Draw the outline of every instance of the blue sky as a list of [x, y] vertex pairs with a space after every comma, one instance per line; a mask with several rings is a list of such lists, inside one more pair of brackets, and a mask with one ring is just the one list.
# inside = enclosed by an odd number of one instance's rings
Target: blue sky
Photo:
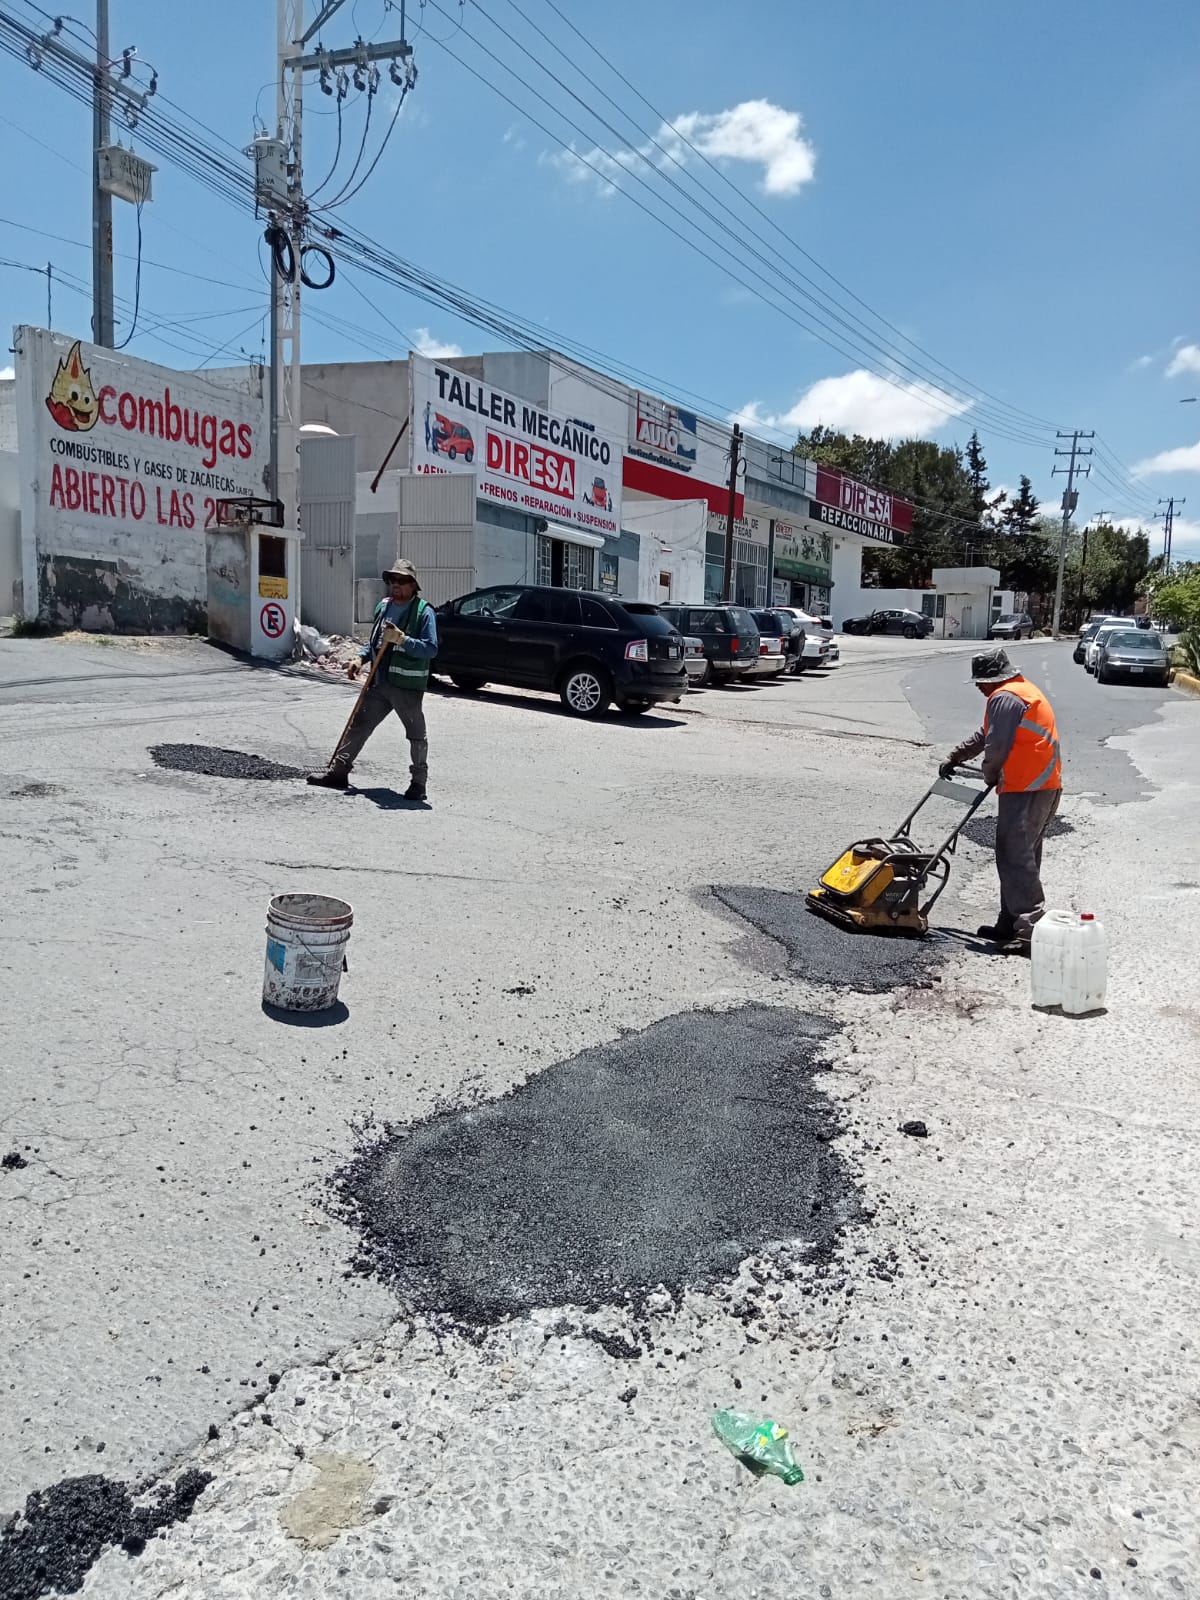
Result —
[[[475, 293], [665, 380], [665, 388], [784, 431], [814, 421], [962, 441], [977, 424], [995, 483], [1012, 486], [1024, 470], [1047, 501], [1062, 491], [1051, 475], [1054, 426], [1096, 428], [1102, 453], [1079, 509], [1148, 518], [1161, 494], [1187, 495], [1175, 547], [1200, 555], [1200, 406], [1179, 403], [1200, 390], [1199, 219], [1194, 202], [1200, 154], [1200, 7], [1154, 0], [1135, 11], [1112, 0], [1010, 0], [992, 7], [939, 0], [855, 0], [834, 8], [761, 0], [754, 6], [557, 3], [608, 62], [591, 53], [546, 0], [409, 0], [409, 30], [421, 76], [371, 180], [343, 213], [361, 232]], [[145, 212], [141, 328], [130, 350], [171, 365], [220, 362], [265, 348], [257, 225], [163, 162]], [[89, 283], [89, 113], [24, 65], [0, 55], [1, 261], [45, 266]], [[210, 0], [201, 7], [151, 0], [112, 0], [114, 48], [131, 42], [158, 70], [162, 94], [240, 145], [251, 137], [253, 110], [272, 120], [275, 5], [269, 0]], [[476, 351], [498, 341], [405, 295], [348, 273], [309, 306], [343, 326], [305, 322], [305, 357], [329, 361], [404, 353], [409, 340]], [[0, 264], [0, 322], [45, 322], [45, 276]], [[325, 32], [328, 44], [398, 33], [398, 8], [380, 0], [350, 0]], [[332, 163], [336, 117], [311, 83], [305, 165], [314, 186]], [[795, 298], [804, 272], [837, 302], [839, 352], [801, 325], [812, 309]], [[136, 238], [133, 210], [117, 201], [118, 295], [133, 300]], [[55, 324], [87, 336], [89, 305], [64, 276], [56, 289]], [[342, 173], [359, 145], [363, 105], [347, 104]], [[385, 76], [368, 157], [394, 103]], [[739, 248], [695, 208], [733, 219]], [[455, 55], [495, 81], [517, 107], [471, 76]], [[770, 224], [776, 224], [841, 282], [830, 281]], [[30, 0], [0, 0], [0, 10], [31, 19]], [[565, 143], [599, 167], [609, 184], [563, 152]], [[552, 70], [580, 97], [574, 101], [546, 75]], [[760, 208], [751, 212], [713, 168]]]

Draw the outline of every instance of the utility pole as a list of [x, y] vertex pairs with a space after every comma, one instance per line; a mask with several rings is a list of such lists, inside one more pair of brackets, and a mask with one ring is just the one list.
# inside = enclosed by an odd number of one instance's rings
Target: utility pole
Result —
[[722, 593], [723, 603], [732, 602], [732, 587], [735, 517], [735, 503], [742, 436], [740, 425], [734, 423], [730, 449], [730, 465]]
[[1052, 472], [1056, 475], [1065, 472], [1069, 482], [1061, 500], [1063, 510], [1052, 625], [1052, 637], [1059, 640], [1061, 617], [1066, 549], [1070, 518], [1078, 503], [1078, 494], [1074, 487], [1076, 475], [1090, 475], [1090, 465], [1083, 467], [1078, 466], [1079, 458], [1092, 455], [1092, 448], [1080, 448], [1080, 440], [1094, 438], [1094, 431], [1074, 430], [1069, 433], [1059, 430], [1056, 437], [1071, 439], [1070, 450], [1056, 447], [1055, 456], [1070, 456], [1069, 466], [1065, 468], [1055, 466]]
[[109, 52], [109, 0], [96, 0], [95, 59], [79, 53], [64, 41], [64, 17], [51, 17], [51, 26], [40, 35], [31, 29], [22, 30], [27, 40], [25, 53], [32, 70], [39, 71], [46, 59], [69, 66], [72, 72], [92, 80], [93, 123], [92, 154], [93, 205], [92, 210], [93, 299], [92, 324], [93, 343], [111, 348], [114, 342], [112, 196], [140, 205], [151, 198], [151, 179], [155, 168], [123, 146], [111, 145], [112, 108], [119, 105], [130, 128], [136, 127], [138, 115], [158, 89], [157, 73], [151, 67], [149, 84], [144, 90], [134, 87], [130, 80], [137, 52], [132, 46], [121, 51], [120, 73], [115, 76]]
[[1085, 573], [1086, 569], [1090, 523], [1093, 519], [1098, 526], [1104, 526], [1111, 513], [1105, 509], [1095, 513], [1093, 518], [1084, 525], [1082, 532], [1082, 546], [1078, 585], [1077, 590], [1077, 609], [1081, 623], [1083, 619]]
[[[346, 67], [352, 68], [356, 87], [374, 95], [380, 81], [376, 61], [391, 59], [391, 80], [406, 93], [415, 85], [416, 71], [405, 35], [405, 5], [400, 3], [401, 39], [368, 43], [360, 37], [344, 49], [309, 49], [311, 42], [347, 0], [319, 0], [315, 20], [305, 27], [306, 0], [277, 0], [276, 137], [255, 139], [256, 195], [281, 245], [272, 248], [271, 291], [270, 464], [268, 493], [283, 503], [285, 527], [298, 529], [298, 440], [302, 420], [301, 309], [302, 258], [310, 217], [303, 186], [303, 94], [305, 73], [318, 72], [323, 92], [333, 94], [332, 75], [338, 74], [340, 100]], [[291, 263], [291, 272], [280, 271], [280, 256]]]
[[96, 0], [96, 58], [93, 85], [93, 212], [92, 227], [93, 303], [92, 330], [94, 344], [111, 348], [114, 343], [114, 321], [112, 196], [102, 185], [102, 153], [111, 144], [111, 92], [109, 42], [109, 0]]
[[1170, 577], [1172, 561], [1172, 542], [1175, 507], [1186, 503], [1186, 497], [1172, 497], [1165, 500], [1160, 497], [1158, 503], [1167, 507], [1166, 513], [1158, 512], [1154, 514], [1155, 520], [1164, 519], [1164, 575]]

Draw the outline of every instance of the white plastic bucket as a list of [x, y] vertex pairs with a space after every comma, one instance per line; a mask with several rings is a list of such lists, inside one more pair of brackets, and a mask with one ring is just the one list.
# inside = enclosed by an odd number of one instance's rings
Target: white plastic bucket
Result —
[[353, 918], [352, 906], [342, 900], [324, 895], [295, 893], [276, 896], [270, 902], [266, 927], [267, 945], [263, 989], [263, 1003], [287, 1011], [317, 1011], [332, 1007], [337, 1000]]

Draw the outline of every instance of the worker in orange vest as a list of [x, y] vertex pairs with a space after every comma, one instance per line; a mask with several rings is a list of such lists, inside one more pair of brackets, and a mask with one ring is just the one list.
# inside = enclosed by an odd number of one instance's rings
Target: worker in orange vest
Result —
[[982, 727], [956, 747], [939, 767], [941, 777], [949, 777], [957, 766], [981, 754], [983, 777], [998, 790], [998, 814], [995, 847], [1001, 906], [996, 924], [978, 928], [979, 936], [993, 941], [1005, 953], [1029, 955], [1033, 925], [1044, 914], [1045, 902], [1040, 873], [1044, 835], [1058, 809], [1062, 791], [1062, 764], [1054, 712], [1043, 692], [1017, 672], [1004, 649], [993, 649], [973, 657], [970, 678], [987, 700]]

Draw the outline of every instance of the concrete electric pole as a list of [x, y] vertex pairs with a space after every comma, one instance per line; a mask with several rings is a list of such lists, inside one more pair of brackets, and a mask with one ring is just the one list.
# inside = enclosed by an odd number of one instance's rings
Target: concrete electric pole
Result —
[[1174, 515], [1176, 506], [1186, 504], [1186, 497], [1172, 497], [1165, 499], [1160, 498], [1158, 503], [1167, 507], [1166, 512], [1155, 512], [1155, 520], [1164, 519], [1164, 575], [1169, 577], [1172, 563], [1172, 544]]
[[1055, 456], [1070, 456], [1068, 468], [1055, 467], [1052, 472], [1056, 475], [1065, 472], [1069, 479], [1062, 498], [1062, 518], [1052, 625], [1052, 635], [1056, 641], [1060, 636], [1060, 630], [1066, 549], [1070, 519], [1078, 501], [1078, 494], [1074, 487], [1076, 475], [1090, 475], [1090, 465], [1082, 468], [1078, 464], [1079, 458], [1092, 455], [1092, 448], [1080, 448], [1080, 440], [1094, 438], [1094, 431], [1075, 430], [1070, 433], [1059, 430], [1057, 437], [1071, 439], [1070, 449], [1055, 448]]
[[138, 206], [151, 199], [152, 166], [124, 146], [112, 143], [111, 123], [114, 106], [120, 108], [130, 129], [137, 127], [138, 116], [157, 90], [157, 74], [151, 67], [149, 85], [143, 90], [132, 85], [131, 76], [137, 53], [133, 46], [122, 50], [118, 72], [109, 54], [109, 0], [96, 0], [95, 58], [82, 55], [64, 41], [64, 17], [55, 17], [45, 34], [27, 33], [26, 57], [36, 72], [46, 60], [58, 61], [92, 83], [93, 130], [91, 167], [93, 184], [92, 229], [93, 302], [92, 323], [93, 343], [110, 348], [114, 345], [113, 235], [111, 199], [114, 195]]
[[[344, 49], [308, 48], [313, 40], [347, 0], [320, 0], [314, 20], [305, 26], [305, 0], [277, 0], [276, 135], [256, 138], [252, 147], [256, 172], [256, 200], [269, 217], [267, 236], [272, 256], [269, 495], [283, 503], [285, 527], [298, 527], [298, 446], [301, 421], [301, 286], [323, 287], [308, 280], [302, 263], [305, 253], [322, 248], [306, 243], [311, 213], [304, 194], [303, 141], [303, 99], [305, 74], [318, 72], [323, 91], [331, 93], [335, 74], [341, 101], [346, 68], [353, 69], [355, 87], [373, 97], [380, 83], [376, 61], [391, 60], [391, 79], [405, 95], [416, 83], [413, 53], [405, 38], [405, 5], [400, 4], [401, 39], [367, 42], [360, 37]], [[334, 267], [328, 260], [329, 282]]]
[[738, 479], [742, 433], [739, 425], [734, 423], [730, 448], [730, 466], [722, 590], [722, 601], [727, 604], [732, 602], [733, 567], [735, 524], [735, 501]]

